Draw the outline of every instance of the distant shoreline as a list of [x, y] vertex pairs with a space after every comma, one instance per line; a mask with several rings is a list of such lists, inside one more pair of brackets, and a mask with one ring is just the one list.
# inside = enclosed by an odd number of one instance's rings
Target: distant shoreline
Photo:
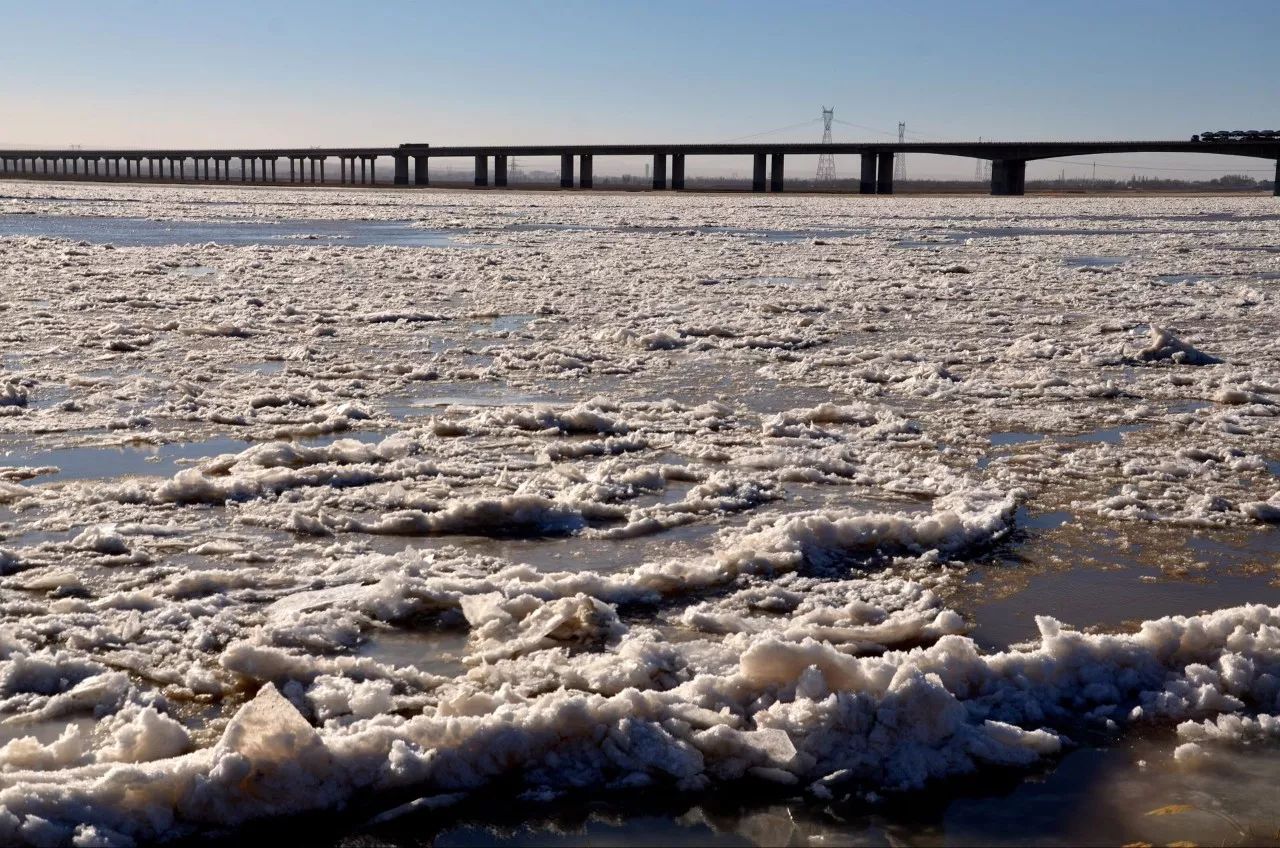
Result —
[[[130, 185], [156, 187], [179, 186], [220, 189], [367, 190], [384, 190], [397, 192], [472, 191], [508, 193], [531, 192], [552, 192], [630, 194], [636, 193], [758, 195], [748, 187], [687, 187], [677, 192], [670, 189], [657, 190], [639, 185], [597, 185], [589, 189], [567, 189], [551, 184], [527, 184], [503, 187], [475, 186], [465, 182], [439, 182], [426, 186], [397, 186], [390, 182], [367, 184], [260, 182], [133, 179], [68, 179], [61, 175], [45, 177], [0, 175], [0, 182], [78, 185]], [[1250, 196], [1273, 197], [1272, 188], [1240, 189], [1110, 189], [1068, 189], [1034, 188], [1028, 186], [1025, 196], [1059, 197], [1245, 197]], [[962, 185], [951, 188], [937, 186], [917, 187], [899, 182], [891, 196], [991, 196], [987, 191]], [[783, 195], [860, 197], [875, 198], [885, 195], [861, 195], [857, 191], [798, 188], [776, 193]]]

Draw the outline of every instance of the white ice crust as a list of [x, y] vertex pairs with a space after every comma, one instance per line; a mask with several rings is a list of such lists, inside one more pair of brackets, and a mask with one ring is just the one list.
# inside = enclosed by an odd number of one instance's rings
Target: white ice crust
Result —
[[[3, 358], [0, 384], [0, 692], [0, 844], [129, 845], [196, 835], [267, 817], [418, 794], [406, 812], [517, 785], [529, 798], [660, 785], [694, 792], [741, 781], [792, 786], [821, 800], [852, 791], [906, 791], [989, 767], [1024, 767], [1061, 755], [1077, 733], [1177, 726], [1177, 764], [1203, 765], [1220, 747], [1280, 740], [1280, 608], [1273, 598], [1103, 631], [1038, 618], [1039, 638], [998, 651], [968, 637], [973, 615], [950, 601], [972, 564], [1000, 545], [1018, 545], [1026, 515], [1055, 508], [1103, 525], [1231, 534], [1266, 548], [1280, 524], [1280, 339], [1273, 228], [1253, 200], [895, 199], [891, 214], [836, 199], [300, 192], [14, 184], [0, 211], [191, 220], [403, 221], [459, 234], [453, 248], [201, 244], [143, 248], [0, 236]], [[1115, 267], [1063, 260], [1095, 254], [1127, 257]]]

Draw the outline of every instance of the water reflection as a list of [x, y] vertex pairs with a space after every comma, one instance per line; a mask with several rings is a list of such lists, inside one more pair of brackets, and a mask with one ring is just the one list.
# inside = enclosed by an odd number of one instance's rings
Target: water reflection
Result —
[[444, 231], [418, 228], [405, 221], [303, 220], [273, 221], [158, 221], [144, 218], [28, 215], [0, 214], [0, 236], [41, 236], [121, 246], [166, 246], [212, 243], [227, 245], [289, 245], [358, 246], [473, 247]]

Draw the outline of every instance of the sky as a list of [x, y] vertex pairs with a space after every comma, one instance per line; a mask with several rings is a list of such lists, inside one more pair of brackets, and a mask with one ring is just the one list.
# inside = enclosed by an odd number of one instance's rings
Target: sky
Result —
[[[1181, 139], [1206, 129], [1280, 129], [1280, 0], [1129, 0], [1050, 2], [739, 0], [561, 0], [338, 3], [327, 0], [254, 2], [64, 2], [50, 5], [0, 0], [1, 146], [195, 147], [515, 143], [778, 140], [819, 140], [821, 106], [834, 107], [836, 141], [885, 139], [905, 120], [909, 139]], [[1097, 160], [1101, 175], [1209, 176], [1229, 172], [1271, 178], [1274, 167], [1260, 160], [1195, 156], [1127, 155], [1037, 166], [1040, 174], [1082, 174]], [[911, 176], [972, 176], [972, 160], [919, 156], [909, 163]], [[745, 170], [749, 165], [721, 162], [705, 169]], [[856, 163], [836, 160], [840, 172], [852, 173]]]

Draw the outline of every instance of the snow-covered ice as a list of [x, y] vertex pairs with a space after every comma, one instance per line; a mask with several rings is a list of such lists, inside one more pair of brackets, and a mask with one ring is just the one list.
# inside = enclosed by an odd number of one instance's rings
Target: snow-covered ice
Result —
[[[714, 790], [737, 782], [787, 787], [818, 800], [915, 791], [958, 775], [1051, 763], [1086, 737], [1177, 729], [1168, 767], [1198, 769], [1232, 746], [1275, 744], [1280, 711], [1280, 264], [1272, 203], [1255, 199], [849, 198], [251, 190], [7, 183], [0, 209], [0, 730], [0, 843], [125, 845], [200, 834], [270, 817], [417, 796], [426, 810], [494, 792], [571, 800], [579, 791]], [[1153, 584], [1228, 575], [1249, 593], [1107, 628], [1045, 616], [1014, 645], [982, 642], [982, 594], [1045, 572], [1068, 574], [1098, 550], [993, 568], [993, 554], [1032, 550], [1036, 538], [1105, 539], [1137, 531], [1153, 541], [1135, 553]], [[101, 220], [106, 233], [125, 219], [301, 228], [356, 221], [451, 234], [431, 247], [304, 239], [166, 244], [4, 235], [5, 211]], [[1206, 543], [1250, 552], [1232, 565], [1195, 552]], [[419, 645], [418, 654], [376, 648], [388, 636]]]

